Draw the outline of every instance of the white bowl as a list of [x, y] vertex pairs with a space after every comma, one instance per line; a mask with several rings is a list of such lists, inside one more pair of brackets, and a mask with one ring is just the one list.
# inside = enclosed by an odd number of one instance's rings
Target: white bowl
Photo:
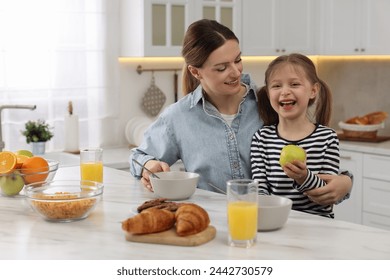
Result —
[[288, 219], [293, 203], [291, 199], [284, 197], [280, 196], [268, 195], [259, 195], [258, 200], [258, 231], [269, 231], [278, 229], [284, 226], [284, 225]]
[[384, 128], [384, 122], [383, 122], [379, 124], [366, 125], [352, 124], [347, 123], [340, 121], [338, 125], [342, 129], [353, 131], [365, 132], [376, 131], [379, 129]]
[[195, 173], [188, 172], [182, 171], [170, 171], [168, 172], [162, 172], [154, 173], [161, 178], [160, 179], [150, 176], [151, 185], [152, 185], [155, 195], [162, 198], [166, 198], [172, 200], [183, 200], [191, 197], [194, 193], [196, 189], [199, 178], [199, 174]]

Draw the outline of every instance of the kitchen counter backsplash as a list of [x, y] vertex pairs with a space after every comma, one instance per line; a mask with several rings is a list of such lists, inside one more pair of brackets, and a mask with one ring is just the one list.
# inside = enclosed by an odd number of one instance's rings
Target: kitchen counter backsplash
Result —
[[[362, 116], [368, 113], [379, 111], [386, 111], [390, 116], [390, 59], [386, 58], [376, 59], [363, 57], [358, 59], [344, 58], [330, 58], [319, 56], [317, 59], [318, 71], [319, 77], [325, 81], [331, 88], [333, 95], [333, 110], [331, 127], [339, 131], [338, 122], [357, 116]], [[378, 130], [378, 135], [390, 136], [390, 120], [389, 117], [385, 123], [385, 128]]]

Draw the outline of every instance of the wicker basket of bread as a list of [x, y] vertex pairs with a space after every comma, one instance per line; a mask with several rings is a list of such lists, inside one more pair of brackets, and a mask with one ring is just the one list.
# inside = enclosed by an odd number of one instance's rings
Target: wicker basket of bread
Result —
[[373, 112], [360, 117], [361, 116], [356, 116], [347, 120], [344, 122], [339, 122], [339, 126], [343, 131], [345, 137], [356, 138], [362, 138], [366, 139], [371, 138], [376, 138], [379, 129], [384, 128], [384, 122], [388, 116], [387, 112], [380, 111], [376, 111], [378, 112]]

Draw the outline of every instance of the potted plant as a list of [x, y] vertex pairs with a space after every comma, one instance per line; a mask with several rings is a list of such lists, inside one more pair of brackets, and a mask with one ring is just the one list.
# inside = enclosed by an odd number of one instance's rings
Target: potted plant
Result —
[[43, 120], [38, 120], [36, 121], [28, 121], [25, 125], [25, 130], [21, 132], [26, 138], [26, 142], [29, 143], [27, 144], [32, 143], [32, 153], [35, 154], [44, 154], [45, 152], [45, 146], [47, 141], [48, 141], [54, 136], [51, 130], [51, 127]]

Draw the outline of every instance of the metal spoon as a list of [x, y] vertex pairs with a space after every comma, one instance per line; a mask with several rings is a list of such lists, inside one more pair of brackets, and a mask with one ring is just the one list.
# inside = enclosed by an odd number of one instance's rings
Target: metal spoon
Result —
[[152, 177], [153, 176], [155, 178], [161, 179], [160, 178], [160, 177], [145, 167], [140, 163], [136, 160], [134, 158], [133, 161], [134, 162], [150, 173]]
[[223, 194], [226, 194], [224, 195], [228, 194], [223, 190], [209, 182], [208, 185], [217, 190]]

